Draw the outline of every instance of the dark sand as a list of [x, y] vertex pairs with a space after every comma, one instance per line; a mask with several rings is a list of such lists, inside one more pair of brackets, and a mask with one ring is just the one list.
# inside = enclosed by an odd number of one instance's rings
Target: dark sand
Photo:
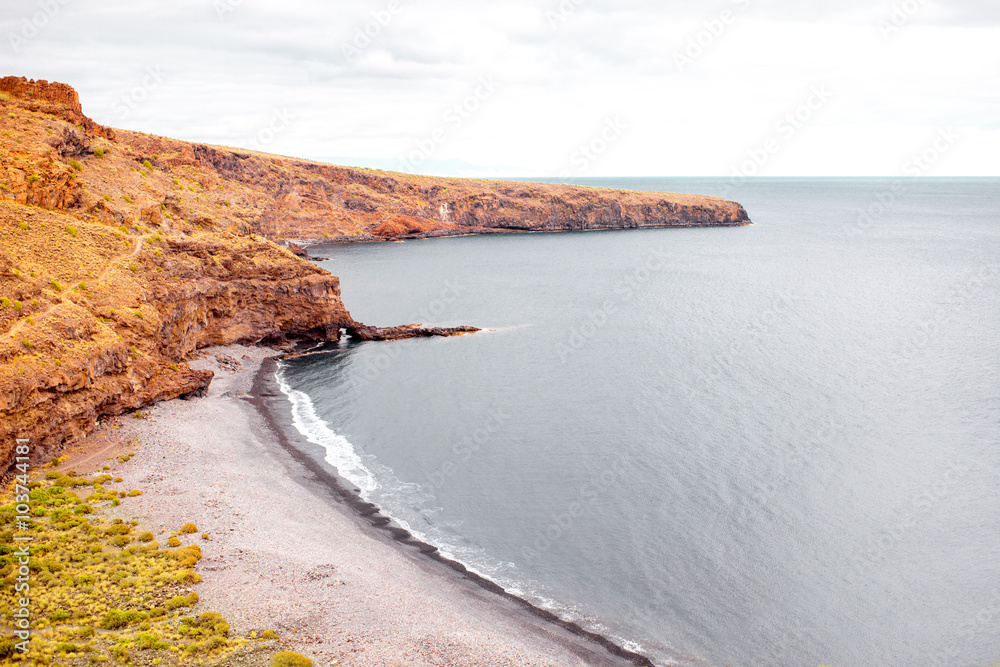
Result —
[[[217, 372], [206, 398], [165, 402], [147, 411], [145, 419], [122, 417], [118, 433], [123, 439], [140, 442], [137, 455], [125, 464], [113, 463], [115, 472], [124, 476], [126, 485], [144, 493], [123, 503], [121, 510], [154, 531], [175, 531], [190, 520], [212, 540], [198, 540], [205, 556], [197, 568], [205, 580], [195, 588], [201, 598], [197, 611], [214, 610], [225, 615], [236, 633], [272, 629], [321, 667], [337, 662], [343, 666], [455, 666], [632, 665], [638, 657], [614, 655], [618, 648], [548, 621], [515, 597], [491, 591], [450, 564], [426, 555], [426, 545], [401, 543], [399, 532], [377, 527], [378, 518], [360, 514], [358, 501], [338, 487], [334, 475], [302, 452], [313, 446], [290, 429], [290, 407], [282, 396], [268, 396], [273, 385], [268, 373], [257, 374], [263, 362], [276, 353], [262, 348], [234, 346], [209, 350], [206, 359], [191, 364]], [[216, 361], [222, 354], [239, 361], [242, 367], [232, 371]], [[251, 396], [256, 376], [259, 396]]]

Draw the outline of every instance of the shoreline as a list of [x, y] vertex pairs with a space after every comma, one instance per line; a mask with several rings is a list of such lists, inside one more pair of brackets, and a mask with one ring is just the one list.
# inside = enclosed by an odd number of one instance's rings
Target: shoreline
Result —
[[415, 549], [424, 556], [451, 569], [461, 577], [493, 594], [522, 606], [527, 611], [543, 621], [557, 626], [580, 638], [598, 645], [614, 657], [624, 659], [627, 663], [641, 667], [656, 667], [646, 656], [626, 649], [601, 634], [590, 631], [575, 622], [567, 621], [508, 591], [492, 580], [469, 569], [461, 562], [444, 556], [437, 547], [416, 537], [409, 531], [394, 523], [392, 517], [385, 515], [377, 505], [367, 501], [345, 480], [327, 470], [313, 458], [296, 448], [289, 439], [289, 433], [301, 437], [291, 424], [290, 407], [274, 376], [278, 366], [278, 357], [273, 357], [263, 361], [257, 372], [251, 394], [251, 400], [271, 427], [281, 444], [291, 456], [329, 486], [331, 492], [373, 527], [383, 531], [398, 544]]
[[292, 425], [291, 406], [273, 378], [279, 353], [262, 347], [229, 346], [210, 349], [192, 365], [217, 372], [205, 398], [161, 403], [147, 410], [145, 419], [120, 419], [118, 434], [122, 441], [139, 441], [137, 457], [112, 467], [143, 493], [118, 509], [152, 529], [168, 532], [191, 520], [211, 538], [201, 543], [205, 556], [198, 568], [202, 578], [198, 611], [220, 611], [238, 632], [273, 629], [284, 642], [313, 657], [319, 667], [338, 661], [342, 667], [376, 664], [395, 665], [598, 665], [612, 667], [653, 664], [645, 657], [622, 648], [610, 640], [534, 606], [452, 560], [392, 522], [301, 448], [312, 445]]

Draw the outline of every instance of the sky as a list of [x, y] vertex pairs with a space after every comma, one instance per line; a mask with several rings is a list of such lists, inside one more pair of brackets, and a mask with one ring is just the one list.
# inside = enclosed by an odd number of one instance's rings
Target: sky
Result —
[[882, 0], [727, 0], [695, 3], [672, 0], [368, 0], [349, 2], [334, 0], [3, 0], [0, 15], [0, 74], [64, 82], [77, 88], [86, 114], [102, 124], [183, 139], [353, 165], [440, 175], [558, 177], [659, 176], [1000, 176], [1000, 9], [995, 0]]

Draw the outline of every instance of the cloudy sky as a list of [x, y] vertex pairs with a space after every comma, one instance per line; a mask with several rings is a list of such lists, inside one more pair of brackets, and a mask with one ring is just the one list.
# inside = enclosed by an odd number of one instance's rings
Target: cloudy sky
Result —
[[0, 73], [67, 82], [79, 90], [85, 112], [100, 123], [195, 141], [254, 148], [280, 154], [427, 173], [546, 176], [726, 176], [921, 175], [936, 176], [1000, 175], [1000, 11], [995, 0], [794, 0], [723, 0], [715, 3], [668, 0], [297, 0], [2, 0]]

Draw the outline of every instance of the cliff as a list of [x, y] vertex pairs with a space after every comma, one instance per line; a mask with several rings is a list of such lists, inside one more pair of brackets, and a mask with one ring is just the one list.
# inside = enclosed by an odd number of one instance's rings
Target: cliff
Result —
[[31, 437], [38, 457], [50, 457], [66, 443], [92, 430], [96, 420], [164, 399], [199, 394], [209, 385], [212, 373], [192, 370], [185, 362], [200, 348], [237, 342], [280, 342], [292, 339], [336, 340], [345, 329], [360, 340], [386, 340], [423, 335], [454, 335], [475, 329], [373, 328], [354, 321], [340, 299], [339, 279], [275, 243], [290, 239], [354, 241], [502, 232], [748, 224], [746, 213], [738, 204], [714, 198], [546, 185], [435, 178], [342, 167], [187, 142], [103, 127], [84, 115], [77, 93], [68, 85], [6, 76], [0, 85], [0, 474], [9, 468], [14, 437]]

